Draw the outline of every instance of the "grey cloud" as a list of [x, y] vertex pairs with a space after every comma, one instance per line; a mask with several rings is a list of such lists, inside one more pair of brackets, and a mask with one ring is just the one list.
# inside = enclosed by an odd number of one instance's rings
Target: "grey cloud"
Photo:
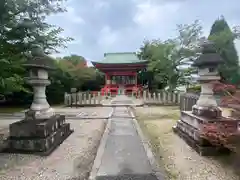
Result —
[[[156, 6], [161, 5], [175, 3], [180, 3], [180, 8], [176, 14], [164, 14], [164, 8], [161, 14], [161, 22], [157, 22], [148, 28], [144, 28], [137, 25], [133, 20], [134, 17], [137, 11], [137, 4], [148, 1], [144, 0], [72, 0], [68, 5], [75, 9], [75, 14], [83, 19], [85, 23], [74, 23], [70, 21], [63, 21], [60, 17], [51, 18], [51, 21], [65, 29], [66, 29], [69, 35], [72, 35], [76, 38], [81, 37], [81, 42], [78, 44], [70, 44], [67, 50], [62, 50], [63, 53], [73, 53], [81, 55], [91, 59], [98, 60], [102, 58], [104, 51], [135, 51], [141, 44], [145, 37], [150, 38], [157, 37], [166, 39], [175, 35], [176, 24], [190, 23], [197, 19], [202, 20], [204, 28], [208, 28], [209, 29], [214, 20], [220, 15], [224, 15], [229, 22], [240, 23], [238, 16], [240, 9], [240, 4], [239, 0], [231, 0], [231, 2], [224, 0], [213, 0], [209, 1], [205, 0], [198, 1], [186, 0], [151, 0], [152, 4]], [[117, 33], [120, 37], [109, 49], [105, 49], [103, 44], [98, 44], [101, 29], [107, 25], [112, 31]], [[96, 7], [97, 2], [100, 6], [102, 2], [106, 4], [101, 8]]]
[[[88, 26], [92, 26], [96, 28], [102, 27], [103, 25], [108, 24], [112, 29], [117, 30], [118, 30], [125, 27], [132, 26], [133, 23], [132, 18], [134, 16], [136, 8], [134, 3], [130, 0], [103, 1], [99, 0], [89, 0], [87, 1], [80, 1], [76, 2], [75, 7], [80, 7], [78, 11], [78, 14], [86, 21]], [[106, 2], [109, 6], [110, 7], [98, 9], [94, 8], [94, 7], [97, 3], [101, 3], [102, 2]]]
[[[108, 1], [92, 0], [84, 1], [73, 1], [74, 3], [70, 5], [76, 9], [76, 14], [80, 16], [85, 22], [85, 24], [81, 26], [82, 25], [76, 26], [70, 30], [72, 33], [81, 35], [82, 37], [83, 45], [78, 46], [79, 50], [80, 51], [88, 56], [99, 59], [103, 54], [105, 52], [101, 52], [101, 55], [95, 55], [97, 51], [101, 49], [101, 44], [99, 48], [97, 42], [99, 38], [101, 29], [106, 26], [106, 25], [110, 27], [112, 31], [120, 31], [125, 28], [132, 28], [136, 27], [133, 21], [133, 17], [135, 13], [136, 9], [135, 3], [129, 0], [113, 1]], [[96, 3], [107, 2], [108, 6], [101, 8], [95, 9]]]

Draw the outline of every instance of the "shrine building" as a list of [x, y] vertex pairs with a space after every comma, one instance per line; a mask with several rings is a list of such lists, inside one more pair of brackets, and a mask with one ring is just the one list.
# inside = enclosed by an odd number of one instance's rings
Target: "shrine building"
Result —
[[101, 89], [101, 93], [102, 95], [108, 93], [115, 94], [129, 94], [134, 92], [138, 93], [138, 92], [142, 91], [142, 85], [139, 84], [137, 80], [137, 76], [138, 72], [146, 68], [147, 62], [148, 61], [139, 59], [135, 52], [123, 52], [121, 53], [106, 53], [104, 54], [104, 58], [102, 61], [92, 62], [93, 66], [105, 74], [105, 86]]

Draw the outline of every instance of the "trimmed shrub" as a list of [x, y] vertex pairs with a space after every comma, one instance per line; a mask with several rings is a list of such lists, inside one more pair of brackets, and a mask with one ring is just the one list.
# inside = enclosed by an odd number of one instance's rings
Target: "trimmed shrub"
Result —
[[[228, 93], [233, 94], [235, 93], [237, 88], [233, 85], [229, 84], [225, 84], [218, 82], [212, 82], [214, 83], [213, 90], [214, 94], [219, 95], [228, 95]], [[191, 87], [187, 89], [187, 92], [192, 93], [200, 93], [201, 91], [201, 87], [200, 85], [196, 85], [196, 86]]]
[[187, 87], [187, 92], [190, 93], [200, 93], [201, 91], [201, 86], [199, 85], [195, 85], [195, 86], [188, 88]]

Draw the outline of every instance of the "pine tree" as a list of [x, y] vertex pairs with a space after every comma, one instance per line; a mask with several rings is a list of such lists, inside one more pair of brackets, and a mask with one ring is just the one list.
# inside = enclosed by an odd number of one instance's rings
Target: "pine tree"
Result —
[[222, 15], [222, 17], [216, 20], [213, 24], [210, 32], [209, 39], [215, 42], [216, 47], [221, 56], [224, 61], [219, 67], [219, 70], [222, 80], [226, 82], [227, 83], [231, 83], [235, 84], [236, 82], [236, 77], [238, 80], [239, 74], [239, 59], [236, 48], [235, 49], [234, 39], [234, 35], [224, 17]]

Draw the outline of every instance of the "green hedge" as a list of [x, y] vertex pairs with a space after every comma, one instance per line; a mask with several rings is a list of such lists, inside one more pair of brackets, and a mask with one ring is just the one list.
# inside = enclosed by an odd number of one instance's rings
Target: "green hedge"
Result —
[[199, 85], [195, 85], [195, 86], [188, 88], [187, 87], [187, 92], [192, 93], [200, 93], [201, 91], [201, 86]]

